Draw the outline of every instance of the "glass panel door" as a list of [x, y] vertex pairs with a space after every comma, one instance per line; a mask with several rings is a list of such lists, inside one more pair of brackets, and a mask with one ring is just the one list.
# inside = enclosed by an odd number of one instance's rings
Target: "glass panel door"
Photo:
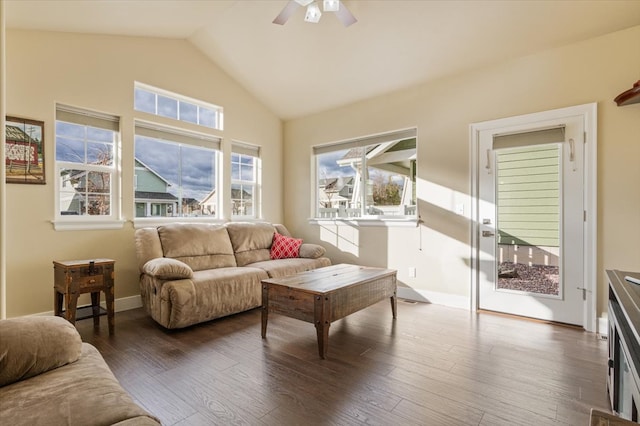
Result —
[[496, 223], [498, 252], [497, 273], [498, 278], [496, 286], [498, 290], [518, 291], [555, 297], [560, 296], [560, 212], [560, 184], [561, 144], [556, 143], [496, 150], [496, 201], [497, 219]]

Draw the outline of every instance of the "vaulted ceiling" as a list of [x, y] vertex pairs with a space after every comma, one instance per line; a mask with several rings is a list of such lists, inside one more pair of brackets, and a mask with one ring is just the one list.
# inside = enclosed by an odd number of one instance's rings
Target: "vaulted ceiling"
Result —
[[5, 0], [6, 27], [14, 28], [187, 39], [283, 119], [299, 117], [409, 87], [420, 83], [605, 34], [640, 24], [640, 1], [583, 1], [579, 0], [531, 1], [466, 1], [344, 0], [345, 4], [359, 21], [345, 29], [330, 12], [325, 12], [318, 24], [304, 22], [304, 8], [300, 7], [284, 26], [271, 23], [289, 0]]

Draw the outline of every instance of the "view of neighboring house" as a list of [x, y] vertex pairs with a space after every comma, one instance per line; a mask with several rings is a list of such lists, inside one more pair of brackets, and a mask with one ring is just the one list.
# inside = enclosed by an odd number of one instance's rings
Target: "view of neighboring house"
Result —
[[[252, 195], [243, 189], [231, 188], [232, 216], [239, 216], [252, 215], [253, 201]], [[218, 198], [215, 188], [199, 203], [202, 213], [206, 215], [215, 215], [217, 210]]]
[[104, 173], [81, 170], [68, 169], [61, 171], [60, 181], [60, 211], [62, 215], [85, 215], [108, 214], [111, 208], [109, 195], [105, 193], [105, 188], [109, 188], [110, 184], [109, 175]]
[[165, 216], [173, 216], [178, 210], [178, 206], [179, 198], [169, 192], [170, 183], [151, 168], [136, 158], [135, 161], [135, 175], [134, 179], [135, 197], [135, 217]]
[[[352, 217], [364, 214], [375, 215], [413, 215], [416, 211], [415, 178], [416, 156], [416, 139], [411, 139], [387, 142], [349, 149], [335, 163], [342, 169], [346, 169], [349, 175], [345, 176], [318, 179], [319, 217]], [[326, 169], [333, 169], [328, 163]], [[367, 165], [362, 167], [363, 161]]]
[[202, 214], [200, 202], [197, 199], [189, 197], [183, 197], [181, 205], [182, 205], [181, 212], [183, 216], [196, 216]]
[[352, 200], [354, 181], [354, 176], [342, 177], [319, 179], [319, 200], [321, 208], [347, 208]]
[[[135, 217], [142, 217], [160, 216], [164, 217], [179, 215], [192, 216], [202, 214], [202, 205], [197, 199], [186, 197], [181, 200], [181, 209], [178, 208], [180, 199], [169, 191], [171, 184], [151, 168], [136, 158], [135, 163]], [[63, 215], [70, 215], [89, 214], [96, 209], [103, 212], [109, 209], [108, 195], [102, 195], [102, 188], [107, 188], [110, 183], [100, 181], [106, 177], [103, 173], [88, 172], [83, 170], [66, 170], [60, 181], [60, 210]]]
[[500, 261], [521, 262], [529, 262], [542, 265], [558, 265], [560, 241], [560, 150], [559, 143], [503, 149], [497, 155], [496, 163], [497, 175], [497, 189], [498, 241]]

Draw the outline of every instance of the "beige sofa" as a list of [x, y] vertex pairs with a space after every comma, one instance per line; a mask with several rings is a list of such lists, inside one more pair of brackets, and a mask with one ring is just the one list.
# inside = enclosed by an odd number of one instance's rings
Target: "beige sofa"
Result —
[[288, 230], [282, 225], [274, 225], [266, 223], [231, 222], [226, 224], [180, 223], [135, 230], [136, 251], [140, 273], [140, 287], [143, 305], [152, 318], [167, 329], [180, 328], [262, 306], [261, 280], [288, 275], [331, 265], [330, 259], [324, 257], [325, 249], [320, 245], [303, 243], [295, 258], [271, 259], [271, 248], [275, 233], [290, 237]]
[[21, 317], [0, 321], [0, 423], [4, 425], [26, 425], [30, 426], [45, 425], [95, 426], [104, 425], [160, 425], [159, 421], [137, 405], [120, 385], [96, 348], [88, 343], [83, 343], [75, 327], [63, 318], [51, 316], [47, 317]]

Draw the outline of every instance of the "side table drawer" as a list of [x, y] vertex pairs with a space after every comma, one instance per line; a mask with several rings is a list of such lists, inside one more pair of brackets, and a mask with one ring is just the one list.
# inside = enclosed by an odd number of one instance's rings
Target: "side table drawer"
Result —
[[78, 289], [82, 292], [87, 292], [95, 288], [96, 291], [103, 287], [104, 283], [104, 275], [88, 275], [90, 276], [75, 277], [74, 280], [77, 280]]

